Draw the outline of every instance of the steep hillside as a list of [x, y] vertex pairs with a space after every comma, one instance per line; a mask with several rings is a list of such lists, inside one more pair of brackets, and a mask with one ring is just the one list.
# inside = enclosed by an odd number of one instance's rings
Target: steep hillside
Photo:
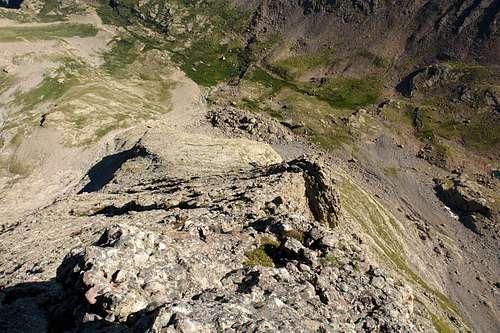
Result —
[[0, 332], [426, 332], [496, 332], [500, 326], [499, 176], [500, 142], [500, 78], [498, 21], [500, 1], [397, 1], [131, 0], [93, 1], [0, 1], [0, 84]]

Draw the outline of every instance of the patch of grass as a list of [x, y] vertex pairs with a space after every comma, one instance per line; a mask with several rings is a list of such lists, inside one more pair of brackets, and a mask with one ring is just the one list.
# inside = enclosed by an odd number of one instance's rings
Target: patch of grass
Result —
[[113, 8], [110, 4], [110, 2], [105, 0], [98, 0], [97, 2], [96, 11], [103, 23], [113, 25], [122, 26], [126, 26], [131, 23], [133, 18], [132, 11], [132, 6], [134, 2], [129, 0], [121, 1]]
[[[95, 135], [96, 138], [99, 139], [103, 137], [112, 131], [121, 127], [119, 123], [115, 123], [104, 127], [102, 127], [96, 130]], [[125, 126], [124, 124], [123, 126]]]
[[247, 266], [255, 266], [274, 267], [274, 262], [271, 257], [270, 257], [266, 251], [265, 247], [260, 247], [252, 251], [246, 252], [247, 259], [243, 264]]
[[494, 114], [485, 114], [473, 120], [469, 125], [464, 127], [461, 133], [461, 136], [465, 143], [482, 151], [491, 150], [497, 148], [500, 144], [500, 124], [499, 117]]
[[58, 24], [54, 24], [43, 26], [24, 26], [0, 27], [0, 42], [13, 42], [23, 40], [28, 40], [32, 41], [41, 40], [48, 40], [60, 38], [77, 37], [91, 37], [97, 34], [98, 30], [94, 25], [88, 24], [66, 23], [62, 23]]
[[494, 149], [500, 145], [500, 124], [498, 116], [492, 113], [485, 113], [477, 115], [467, 124], [450, 119], [440, 124], [436, 125], [435, 130], [436, 133], [441, 136], [451, 140], [461, 140], [467, 145], [475, 148], [481, 151], [486, 151]]
[[434, 327], [438, 333], [453, 333], [456, 331], [451, 327], [447, 324], [447, 323], [437, 316], [435, 314], [431, 313], [431, 317], [432, 321]]
[[24, 106], [22, 110], [32, 110], [35, 106], [45, 102], [55, 100], [61, 97], [73, 87], [79, 83], [78, 79], [72, 75], [65, 76], [47, 77], [36, 87], [24, 93], [17, 94], [16, 98], [16, 102]]
[[478, 113], [471, 115], [471, 120], [467, 123], [457, 121], [458, 116], [450, 112], [441, 114], [432, 108], [424, 107], [416, 107], [410, 113], [416, 137], [422, 141], [432, 143], [442, 154], [446, 156], [448, 150], [444, 146], [439, 144], [439, 137], [461, 142], [470, 147], [476, 148], [480, 151], [489, 151], [497, 148], [500, 144], [500, 124], [498, 116], [493, 112]]
[[[295, 82], [291, 82], [275, 76], [260, 67], [255, 67], [248, 74], [247, 78], [250, 83], [254, 82], [266, 89], [261, 93], [257, 99], [250, 99], [246, 98], [241, 101], [241, 106], [252, 111], [265, 112], [281, 121], [284, 121], [290, 124], [300, 124], [300, 126], [293, 130], [297, 134], [305, 136], [312, 142], [317, 144], [327, 150], [332, 150], [341, 146], [341, 144], [353, 141], [344, 123], [334, 120], [339, 118], [348, 116], [353, 112], [350, 110], [333, 108], [330, 104], [325, 101], [320, 99], [311, 92], [309, 87], [301, 86]], [[268, 103], [271, 99], [275, 101], [279, 102], [280, 110], [272, 103]]]
[[356, 79], [341, 78], [332, 80], [330, 83], [319, 89], [317, 95], [320, 99], [328, 102], [333, 107], [337, 108], [354, 109], [375, 103], [380, 97], [382, 93], [382, 84], [378, 79], [374, 78]]
[[397, 176], [400, 170], [399, 168], [394, 166], [392, 166], [384, 168], [384, 174], [387, 176], [393, 177]]
[[359, 51], [358, 51], [357, 55], [371, 61], [372, 65], [378, 68], [383, 69], [384, 69], [390, 66], [390, 60], [387, 59], [368, 50], [364, 49]]
[[21, 22], [25, 22], [29, 21], [29, 16], [24, 13], [20, 12], [19, 10], [5, 9], [0, 8], [0, 17], [3, 18], [15, 21]]
[[83, 14], [85, 11], [85, 6], [77, 1], [73, 0], [65, 1], [67, 0], [46, 0], [42, 2], [42, 6], [38, 13], [34, 14], [27, 11], [9, 9], [9, 10], [0, 8], [0, 17], [20, 22], [53, 22], [66, 20], [68, 15], [73, 14]]
[[31, 167], [25, 163], [24, 163], [14, 156], [10, 161], [8, 165], [8, 170], [11, 174], [20, 175], [18, 176], [24, 177], [28, 176], [31, 172]]
[[310, 139], [310, 140], [318, 145], [322, 148], [327, 151], [331, 151], [336, 149], [340, 147], [344, 143], [348, 143], [352, 142], [352, 138], [343, 130], [337, 131], [339, 130], [334, 130], [324, 133], [319, 133], [312, 131], [311, 135], [307, 135]]
[[389, 264], [398, 270], [406, 279], [415, 284], [434, 296], [440, 306], [444, 311], [452, 313], [460, 318], [460, 314], [457, 308], [449, 299], [446, 295], [428, 285], [423, 279], [412, 270], [406, 261], [403, 256], [405, 252], [396, 235], [393, 233], [398, 232], [402, 234], [403, 232], [392, 218], [385, 216], [383, 212], [386, 209], [376, 201], [371, 199], [360, 189], [354, 184], [349, 181], [343, 181], [340, 193], [346, 209], [350, 216], [362, 226], [367, 232], [371, 234], [376, 245], [381, 252], [378, 251], [382, 257], [387, 259]]
[[342, 265], [342, 264], [336, 256], [332, 255], [326, 255], [324, 256], [319, 258], [319, 263], [323, 266], [328, 266], [341, 267]]
[[9, 89], [15, 79], [14, 76], [10, 76], [2, 71], [0, 71], [0, 95], [4, 93], [5, 91]]
[[38, 19], [43, 22], [49, 22], [65, 20], [68, 15], [75, 14], [80, 14], [85, 11], [84, 7], [76, 1], [54, 0], [46, 0], [43, 2], [43, 6], [37, 16]]
[[256, 249], [245, 253], [247, 260], [245, 260], [243, 264], [246, 266], [255, 266], [274, 267], [275, 265], [273, 258], [278, 250], [280, 243], [273, 239], [264, 237], [260, 241], [260, 246]]
[[[181, 0], [176, 0], [176, 13], [185, 25], [187, 30], [169, 30], [169, 34], [174, 39], [167, 41], [159, 35], [165, 33], [165, 26], [159, 19], [164, 11], [166, 15], [171, 5], [168, 1], [160, 0], [153, 1], [143, 5], [132, 0], [124, 0], [111, 7], [107, 2], [101, 1], [98, 7], [98, 12], [104, 22], [122, 26], [130, 32], [134, 31], [134, 37], [147, 44], [153, 40], [162, 42], [154, 47], [171, 50], [172, 58], [191, 79], [201, 85], [209, 87], [221, 82], [230, 80], [238, 76], [249, 61], [243, 43], [223, 42], [227, 38], [234, 42], [234, 33], [243, 32], [250, 18], [250, 13], [236, 9], [233, 3], [225, 0], [205, 1], [196, 2]], [[156, 6], [157, 17], [148, 17], [150, 10], [140, 6]], [[156, 37], [145, 37], [152, 34], [140, 30], [141, 25], [157, 32]], [[137, 7], [145, 16], [136, 15]]]
[[456, 61], [457, 62], [448, 62], [454, 72], [461, 75], [461, 82], [466, 82], [470, 83], [472, 82], [479, 81], [488, 80], [494, 76], [492, 70], [487, 67], [475, 64], [468, 63]]
[[302, 244], [304, 241], [305, 235], [303, 231], [295, 230], [296, 229], [292, 229], [287, 231], [286, 230], [285, 235], [286, 237], [290, 237], [295, 239], [301, 242]]
[[118, 78], [124, 78], [128, 76], [127, 66], [133, 63], [138, 58], [139, 54], [136, 44], [134, 40], [127, 38], [123, 37], [116, 41], [115, 41], [110, 51], [103, 55], [104, 63], [101, 67], [111, 75]]
[[243, 64], [242, 49], [229, 49], [227, 45], [220, 45], [216, 40], [204, 39], [193, 41], [191, 46], [182, 51], [175, 53], [172, 58], [175, 62], [179, 63], [181, 68], [192, 80], [201, 85], [209, 87], [221, 82], [227, 81], [239, 75]]
[[[198, 14], [203, 14], [210, 18], [211, 22], [215, 29], [215, 32], [222, 34], [231, 31], [238, 34], [244, 32], [251, 17], [252, 13], [251, 11], [245, 11], [237, 9], [232, 2], [225, 0], [217, 0], [213, 1], [207, 1], [201, 2], [200, 6], [196, 9]], [[183, 0], [182, 2], [187, 5], [191, 5], [191, 1], [187, 0]], [[193, 10], [191, 6], [187, 8]]]
[[255, 67], [248, 75], [248, 79], [252, 81], [257, 82], [267, 88], [270, 88], [272, 91], [271, 96], [274, 96], [280, 92], [283, 88], [289, 88], [295, 91], [300, 91], [300, 89], [294, 84], [286, 80], [273, 76], [263, 69], [259, 67]]
[[238, 104], [237, 102], [237, 106], [253, 112], [263, 112], [268, 114], [268, 115], [281, 121], [284, 120], [283, 114], [280, 112], [271, 108], [261, 105], [260, 102], [246, 98], [243, 98]]
[[325, 49], [315, 53], [304, 54], [292, 56], [276, 62], [271, 65], [272, 70], [287, 80], [293, 80], [298, 78], [307, 72], [316, 69], [328, 67], [336, 62], [333, 51], [328, 49]]

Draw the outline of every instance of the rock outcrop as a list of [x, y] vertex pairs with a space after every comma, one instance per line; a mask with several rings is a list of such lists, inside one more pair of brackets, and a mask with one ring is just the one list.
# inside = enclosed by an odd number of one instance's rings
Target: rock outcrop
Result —
[[[93, 232], [94, 240], [71, 250], [57, 270], [56, 282], [29, 292], [20, 287], [3, 290], [2, 313], [21, 311], [35, 294], [39, 301], [30, 306], [38, 325], [55, 332], [246, 332], [291, 331], [314, 332], [360, 331], [415, 332], [420, 330], [413, 313], [413, 293], [411, 289], [370, 261], [354, 235], [339, 232], [334, 226], [342, 219], [341, 206], [335, 183], [324, 164], [318, 160], [313, 161], [305, 158], [267, 166], [258, 166], [221, 175], [196, 176], [182, 179], [169, 177], [161, 172], [161, 158], [146, 161], [157, 165], [153, 168], [144, 168], [140, 178], [128, 177], [124, 170], [131, 170], [133, 164], [139, 165], [144, 156], [138, 155], [128, 160], [115, 172], [113, 180], [96, 191], [76, 195], [71, 202], [71, 210], [65, 215], [69, 202], [61, 201], [48, 211], [58, 211], [62, 218], [77, 224], [82, 219], [104, 219], [107, 225], [101, 233]], [[26, 330], [33, 322], [11, 322], [0, 316], [0, 328], [12, 332]]]
[[435, 179], [436, 184], [435, 189], [439, 198], [459, 216], [461, 221], [469, 228], [474, 231], [480, 233], [486, 228], [491, 227], [498, 230], [498, 226], [496, 222], [498, 218], [498, 213], [494, 208], [495, 199], [490, 195], [487, 194], [488, 190], [474, 181], [470, 179], [465, 175], [454, 175], [444, 179]]

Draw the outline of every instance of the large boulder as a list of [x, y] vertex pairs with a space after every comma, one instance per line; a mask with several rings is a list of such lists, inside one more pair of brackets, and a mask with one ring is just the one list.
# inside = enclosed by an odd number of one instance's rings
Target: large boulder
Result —
[[495, 199], [490, 195], [490, 191], [471, 179], [465, 175], [453, 175], [449, 177], [441, 179], [435, 179], [435, 189], [438, 196], [443, 202], [447, 206], [458, 215], [461, 221], [468, 227], [474, 231], [480, 233], [483, 228], [492, 221], [494, 222], [498, 213], [495, 209]]

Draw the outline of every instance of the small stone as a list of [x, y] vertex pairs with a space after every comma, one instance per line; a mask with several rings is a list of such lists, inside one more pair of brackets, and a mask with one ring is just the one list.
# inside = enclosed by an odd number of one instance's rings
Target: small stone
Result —
[[223, 221], [220, 225], [221, 228], [221, 232], [225, 234], [232, 232], [235, 229], [233, 224], [227, 221]]
[[371, 285], [378, 289], [382, 289], [385, 285], [385, 279], [383, 277], [379, 276], [374, 276], [371, 281]]
[[340, 291], [344, 292], [348, 292], [350, 289], [348, 285], [346, 283], [342, 282], [341, 284], [340, 282], [339, 289]]
[[108, 314], [105, 318], [105, 321], [110, 322], [114, 322], [115, 320], [115, 315], [111, 313], [112, 314]]
[[289, 237], [288, 237], [284, 245], [284, 248], [293, 253], [297, 255], [304, 249], [304, 247], [301, 243], [301, 242], [293, 238]]
[[85, 298], [89, 304], [94, 304], [96, 303], [96, 299], [99, 294], [99, 288], [96, 286], [95, 286], [91, 288], [85, 293]]
[[119, 270], [113, 274], [112, 281], [116, 283], [121, 283], [125, 281], [126, 277], [125, 271]]
[[336, 245], [338, 241], [336, 237], [334, 235], [328, 234], [330, 235], [326, 235], [320, 239], [320, 245], [329, 248], [334, 248]]

